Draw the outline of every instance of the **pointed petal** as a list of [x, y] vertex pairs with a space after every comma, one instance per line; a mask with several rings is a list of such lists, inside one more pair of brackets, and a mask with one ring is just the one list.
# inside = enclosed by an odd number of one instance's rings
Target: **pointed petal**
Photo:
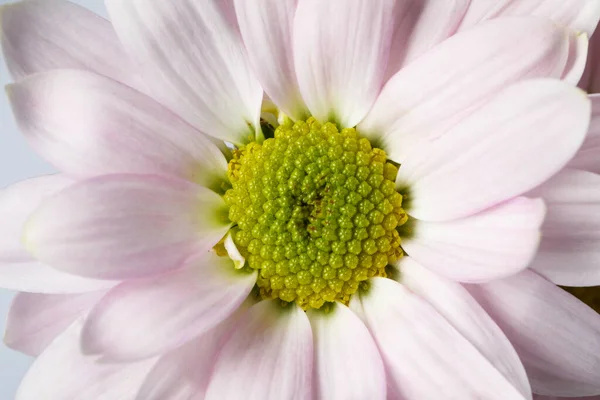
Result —
[[80, 6], [68, 1], [58, 0], [31, 0], [3, 5], [0, 14], [0, 25], [2, 48], [7, 65], [15, 80], [19, 80], [29, 75], [54, 69], [67, 68], [88, 70], [131, 85], [143, 87], [135, 75], [134, 70], [109, 21]]
[[233, 315], [215, 327], [182, 346], [162, 356], [148, 375], [137, 396], [136, 400], [160, 400], [171, 399], [204, 400], [210, 380], [214, 362], [224, 343], [229, 336], [237, 320], [251, 305], [255, 304], [253, 298], [248, 298]]
[[305, 119], [308, 113], [298, 87], [293, 57], [292, 46], [293, 23], [298, 0], [260, 0], [251, 2], [244, 0], [235, 0], [235, 8], [240, 29], [248, 54], [248, 58], [257, 77], [268, 95], [279, 108], [293, 119]]
[[[245, 398], [251, 400], [276, 400], [283, 399], [306, 400], [311, 399], [311, 381], [313, 350], [311, 329], [309, 321], [303, 310], [294, 304], [290, 304], [287, 309], [282, 309], [276, 301], [269, 300], [260, 302], [249, 309], [236, 326], [230, 338], [224, 345], [216, 361], [206, 397], [207, 400], [235, 399], [243, 392]], [[232, 380], [232, 371], [235, 371], [235, 376]]]
[[528, 269], [516, 276], [480, 285], [467, 285], [469, 290], [502, 329], [517, 351], [526, 369], [534, 392], [539, 394], [569, 397], [576, 397], [600, 394], [600, 315], [576, 298]]
[[542, 238], [538, 252], [530, 267], [556, 284], [568, 286], [593, 286], [600, 285], [600, 175], [584, 171], [565, 169], [528, 195], [543, 197], [548, 209], [547, 216], [542, 227]]
[[352, 127], [362, 120], [379, 94], [386, 70], [393, 26], [393, 13], [394, 1], [384, 0], [374, 2], [370, 0], [332, 0], [325, 2], [318, 0], [299, 0], [294, 23], [294, 36], [293, 43], [295, 66], [302, 95], [313, 116], [322, 121], [335, 121], [343, 127]]
[[219, 257], [213, 251], [195, 256], [188, 260], [181, 270], [151, 278], [124, 283], [109, 292], [107, 296], [93, 309], [88, 318], [82, 334], [82, 348], [86, 354], [97, 354], [116, 360], [134, 360], [160, 354], [178, 347], [195, 337], [212, 328], [231, 315], [248, 296], [256, 281], [256, 272], [251, 274], [237, 271], [228, 257]]
[[106, 292], [102, 291], [73, 295], [53, 295], [22, 293], [18, 293], [13, 300], [8, 316], [4, 338], [4, 342], [8, 347], [32, 356], [38, 356], [47, 348], [50, 343], [74, 322], [88, 312]]
[[454, 34], [460, 23], [469, 5], [469, 0], [453, 0], [440, 2], [436, 0], [406, 0], [397, 2], [394, 9], [395, 25], [387, 71], [386, 75], [388, 79], [406, 65], [436, 45]]
[[175, 0], [167, 2], [160, 0], [107, 0], [106, 5], [118, 35], [126, 48], [138, 62], [147, 84], [153, 96], [202, 132], [223, 140], [238, 144], [244, 143], [254, 137], [254, 127], [258, 126], [263, 93], [261, 87], [251, 71], [236, 24], [232, 1], [211, 0], [200, 2], [189, 0]]
[[494, 1], [486, 0], [471, 0], [470, 6], [461, 24], [461, 29], [466, 29], [486, 20], [500, 17], [524, 15], [530, 15], [548, 18], [561, 25], [568, 26], [571, 30], [585, 32], [590, 37], [595, 30], [600, 18], [600, 3], [596, 0], [572, 0], [568, 2], [561, 0], [498, 0]]
[[600, 94], [595, 94], [593, 95], [588, 95], [592, 105], [592, 113], [589, 130], [583, 144], [569, 164], [569, 167], [580, 169], [600, 174], [600, 157], [598, 156], [600, 153]]
[[500, 20], [491, 21], [467, 32], [455, 35], [434, 48], [396, 74], [385, 86], [370, 112], [358, 127], [362, 134], [380, 143], [391, 159], [401, 163], [419, 141], [438, 137], [509, 85], [524, 79], [539, 77], [560, 77], [564, 71], [569, 51], [569, 36], [566, 30], [557, 27], [549, 21], [532, 18], [508, 18]]
[[58, 70], [36, 75], [9, 87], [8, 92], [14, 113], [20, 128], [34, 149], [58, 168], [72, 176], [82, 178], [111, 173], [148, 173], [167, 174], [194, 181], [204, 186], [215, 186], [220, 179], [224, 179], [227, 163], [219, 149], [206, 137], [150, 98], [126, 86], [104, 77], [85, 71]]
[[373, 278], [368, 293], [361, 293], [359, 300], [353, 297], [353, 302], [361, 302], [366, 318], [366, 323], [377, 343], [383, 358], [389, 378], [388, 385], [389, 389], [397, 393], [399, 398], [410, 400], [431, 399], [443, 397], [462, 399], [472, 398], [499, 399], [525, 399], [518, 391], [480, 352], [428, 304], [393, 280], [385, 278]]
[[38, 259], [58, 269], [78, 275], [108, 279], [121, 279], [148, 276], [178, 268], [189, 255], [211, 249], [225, 234], [229, 224], [221, 221], [224, 203], [221, 197], [207, 189], [181, 180], [153, 175], [122, 175], [102, 176], [75, 184], [49, 199], [34, 213], [26, 227], [25, 242]]
[[378, 350], [368, 330], [360, 319], [342, 303], [335, 303], [332, 310], [326, 312], [319, 310], [311, 310], [307, 312], [313, 332], [315, 350], [314, 359], [313, 389], [318, 399], [342, 400], [349, 399], [386, 399], [386, 384], [384, 367]]
[[407, 257], [401, 260], [399, 267], [401, 275], [400, 281], [406, 288], [426, 301], [431, 305], [485, 357], [492, 363], [500, 373], [520, 391], [524, 398], [530, 398], [531, 389], [525, 370], [515, 350], [510, 342], [499, 328], [464, 287], [459, 284], [446, 279], [424, 268], [412, 259]]
[[519, 83], [510, 87], [435, 142], [415, 150], [403, 163], [397, 179], [399, 186], [409, 186], [412, 203], [408, 213], [416, 218], [426, 220], [449, 220], [473, 214], [532, 189], [556, 173], [572, 158], [583, 142], [589, 125], [590, 105], [584, 93], [580, 90], [560, 81], [541, 79]]
[[0, 256], [0, 287], [11, 290], [44, 293], [77, 293], [98, 290], [113, 286], [115, 282], [83, 278], [65, 273], [54, 269], [38, 261], [26, 251], [21, 242], [25, 223], [36, 208], [41, 204], [43, 200], [71, 184], [71, 180], [59, 175], [48, 175], [22, 181], [12, 185], [0, 192]]
[[540, 238], [540, 228], [544, 219], [545, 207], [542, 200], [533, 200], [520, 197], [478, 214], [462, 219], [444, 222], [428, 222], [415, 220], [414, 235], [402, 241], [402, 247], [411, 257], [431, 270], [453, 280], [465, 282], [481, 282], [512, 275], [526, 268], [535, 255]]
[[48, 347], [41, 356], [37, 358], [25, 376], [17, 393], [16, 400], [63, 400], [67, 399], [90, 400], [100, 400], [133, 399], [139, 389], [144, 378], [155, 363], [155, 359], [129, 364], [111, 364], [98, 361], [94, 358], [82, 356], [79, 347], [79, 336], [82, 324], [81, 320], [73, 324]]

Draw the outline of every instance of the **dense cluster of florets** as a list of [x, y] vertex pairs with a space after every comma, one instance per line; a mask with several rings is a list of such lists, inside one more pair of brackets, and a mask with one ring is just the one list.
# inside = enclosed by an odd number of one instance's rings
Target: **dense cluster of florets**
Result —
[[267, 139], [261, 144], [254, 142], [235, 152], [228, 169], [228, 175], [232, 188], [226, 192], [225, 199], [229, 207], [229, 219], [235, 223], [233, 239], [239, 250], [246, 257], [248, 267], [260, 271], [257, 282], [262, 298], [278, 298], [287, 302], [296, 302], [303, 308], [319, 308], [326, 302], [338, 301], [347, 302], [362, 282], [374, 276], [385, 276], [385, 267], [402, 256], [399, 233], [395, 229], [406, 221], [407, 216], [402, 207], [402, 196], [394, 189], [398, 168], [389, 162], [384, 151], [372, 147], [367, 139], [359, 137], [355, 129], [344, 129], [340, 132], [333, 123], [322, 124], [311, 118], [306, 121], [289, 122], [278, 127], [273, 138]]

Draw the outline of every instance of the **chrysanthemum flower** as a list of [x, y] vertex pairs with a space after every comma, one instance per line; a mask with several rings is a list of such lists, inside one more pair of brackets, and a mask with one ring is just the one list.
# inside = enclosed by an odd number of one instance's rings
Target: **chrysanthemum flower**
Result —
[[[17, 122], [33, 148], [63, 173], [26, 181], [4, 190], [1, 201], [0, 284], [21, 291], [12, 307], [5, 341], [12, 347], [38, 357], [21, 386], [17, 399], [384, 399], [532, 399], [532, 391], [544, 395], [581, 396], [600, 394], [600, 315], [526, 267], [535, 256], [546, 209], [544, 202], [590, 190], [585, 178], [563, 192], [550, 182], [576, 155], [588, 132], [591, 106], [587, 96], [575, 86], [585, 66], [585, 36], [545, 18], [482, 16], [469, 28], [467, 2], [417, 2], [385, 0], [211, 1], [108, 0], [112, 24], [74, 5], [58, 1], [25, 1], [2, 11], [2, 43], [6, 60], [17, 82], [7, 88]], [[594, 29], [600, 15], [579, 2], [575, 12], [553, 13]], [[591, 227], [598, 225], [584, 209], [577, 209]], [[581, 271], [565, 268], [561, 276], [577, 276]]]

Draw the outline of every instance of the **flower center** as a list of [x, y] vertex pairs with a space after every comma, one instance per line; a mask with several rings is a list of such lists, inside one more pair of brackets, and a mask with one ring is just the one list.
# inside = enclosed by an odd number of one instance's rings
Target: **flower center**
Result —
[[338, 130], [333, 123], [321, 124], [312, 117], [305, 121], [283, 123], [275, 130], [274, 137], [266, 140], [261, 144], [253, 142], [236, 151], [228, 166], [228, 175], [232, 188], [225, 193], [225, 200], [229, 207], [229, 218], [234, 224], [233, 239], [241, 254], [246, 258], [248, 267], [259, 271], [257, 285], [263, 298], [278, 298], [286, 302], [295, 302], [304, 308], [320, 308], [324, 303], [336, 301], [347, 303], [362, 282], [374, 276], [386, 276], [385, 267], [403, 256], [397, 227], [405, 223], [408, 218], [402, 207], [402, 196], [395, 190], [395, 179], [399, 168], [388, 162], [384, 151], [372, 147], [367, 139], [359, 137], [355, 129]]

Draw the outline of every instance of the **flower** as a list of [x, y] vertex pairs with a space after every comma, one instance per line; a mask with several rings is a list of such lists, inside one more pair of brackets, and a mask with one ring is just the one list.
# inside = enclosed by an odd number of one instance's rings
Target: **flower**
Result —
[[[11, 309], [5, 341], [14, 348], [38, 357], [19, 389], [18, 399], [328, 398], [458, 398], [519, 399], [542, 395], [583, 396], [599, 394], [600, 315], [527, 267], [536, 254], [547, 201], [555, 195], [551, 183], [576, 154], [589, 131], [590, 99], [573, 86], [583, 71], [582, 35], [542, 18], [487, 15], [467, 30], [468, 2], [430, 2], [420, 10], [411, 2], [351, 0], [246, 1], [106, 1], [116, 33], [108, 22], [72, 4], [55, 0], [22, 2], [2, 9], [3, 52], [17, 82], [7, 88], [15, 116], [30, 145], [63, 173], [20, 183], [5, 190], [0, 200], [2, 219], [0, 285], [21, 291]], [[575, 13], [550, 8], [552, 18], [576, 21], [594, 30], [600, 13], [591, 13], [581, 4]]]

